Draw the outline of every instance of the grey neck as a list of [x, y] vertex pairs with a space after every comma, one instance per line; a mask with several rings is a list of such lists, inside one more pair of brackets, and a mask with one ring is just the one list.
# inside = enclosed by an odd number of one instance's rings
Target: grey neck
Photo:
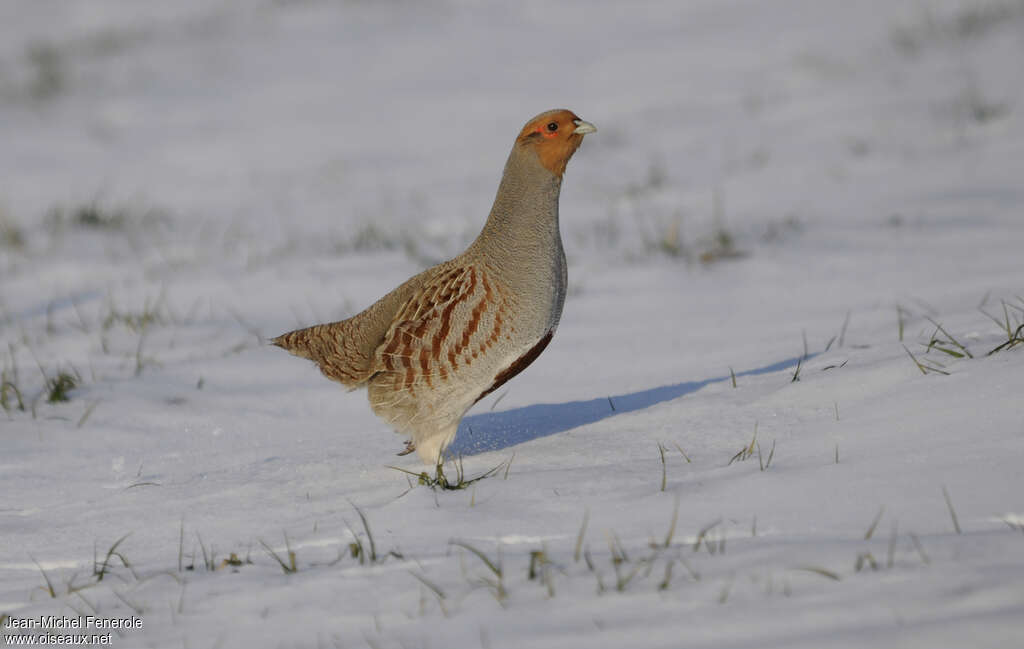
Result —
[[491, 212], [482, 232], [473, 245], [493, 264], [515, 270], [519, 274], [538, 267], [538, 262], [551, 259], [553, 251], [561, 256], [561, 244], [558, 219], [558, 207], [561, 179], [542, 166], [533, 150], [518, 150], [518, 143], [508, 158]]

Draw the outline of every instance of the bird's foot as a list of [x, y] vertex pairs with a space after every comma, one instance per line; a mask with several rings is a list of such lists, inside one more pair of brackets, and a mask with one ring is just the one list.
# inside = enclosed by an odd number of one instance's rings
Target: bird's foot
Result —
[[404, 456], [409, 454], [413, 452], [416, 448], [415, 444], [412, 440], [408, 440], [404, 449], [396, 454], [399, 456]]

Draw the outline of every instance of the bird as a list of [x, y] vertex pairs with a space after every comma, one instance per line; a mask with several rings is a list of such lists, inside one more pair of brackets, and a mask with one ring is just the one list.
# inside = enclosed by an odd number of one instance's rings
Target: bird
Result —
[[460, 420], [473, 405], [524, 370], [546, 349], [559, 323], [566, 295], [567, 265], [559, 228], [559, 195], [566, 166], [586, 135], [598, 129], [567, 109], [552, 109], [533, 117], [519, 132], [505, 165], [493, 206], [480, 234], [461, 255], [420, 272], [359, 313], [347, 319], [291, 331], [269, 341], [295, 355], [313, 361], [325, 376], [351, 389], [367, 388], [371, 410], [399, 433], [410, 437], [400, 456], [415, 451], [425, 464], [442, 465], [445, 448], [454, 440]]

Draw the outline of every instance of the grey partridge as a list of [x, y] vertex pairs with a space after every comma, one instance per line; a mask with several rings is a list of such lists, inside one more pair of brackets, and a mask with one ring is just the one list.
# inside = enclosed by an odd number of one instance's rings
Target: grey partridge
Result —
[[558, 212], [560, 188], [565, 167], [587, 133], [597, 129], [568, 110], [558, 109], [545, 112], [530, 120], [520, 132], [509, 155], [490, 215], [481, 233], [462, 255], [417, 274], [357, 315], [345, 320], [293, 331], [272, 339], [272, 343], [298, 356], [314, 361], [325, 376], [353, 389], [366, 385], [372, 409], [398, 432], [411, 436], [406, 453], [414, 448], [425, 463], [440, 463], [467, 409], [531, 364], [549, 343], [561, 318], [567, 283], [566, 261], [560, 236]]

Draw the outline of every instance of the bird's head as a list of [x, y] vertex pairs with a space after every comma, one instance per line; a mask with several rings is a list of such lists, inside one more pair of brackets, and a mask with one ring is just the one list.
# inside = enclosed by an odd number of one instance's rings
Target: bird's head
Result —
[[569, 160], [580, 145], [585, 134], [597, 131], [594, 125], [579, 118], [573, 112], [563, 109], [555, 109], [540, 114], [529, 121], [522, 130], [516, 141], [516, 147], [534, 150], [542, 165], [558, 177], [562, 176]]

